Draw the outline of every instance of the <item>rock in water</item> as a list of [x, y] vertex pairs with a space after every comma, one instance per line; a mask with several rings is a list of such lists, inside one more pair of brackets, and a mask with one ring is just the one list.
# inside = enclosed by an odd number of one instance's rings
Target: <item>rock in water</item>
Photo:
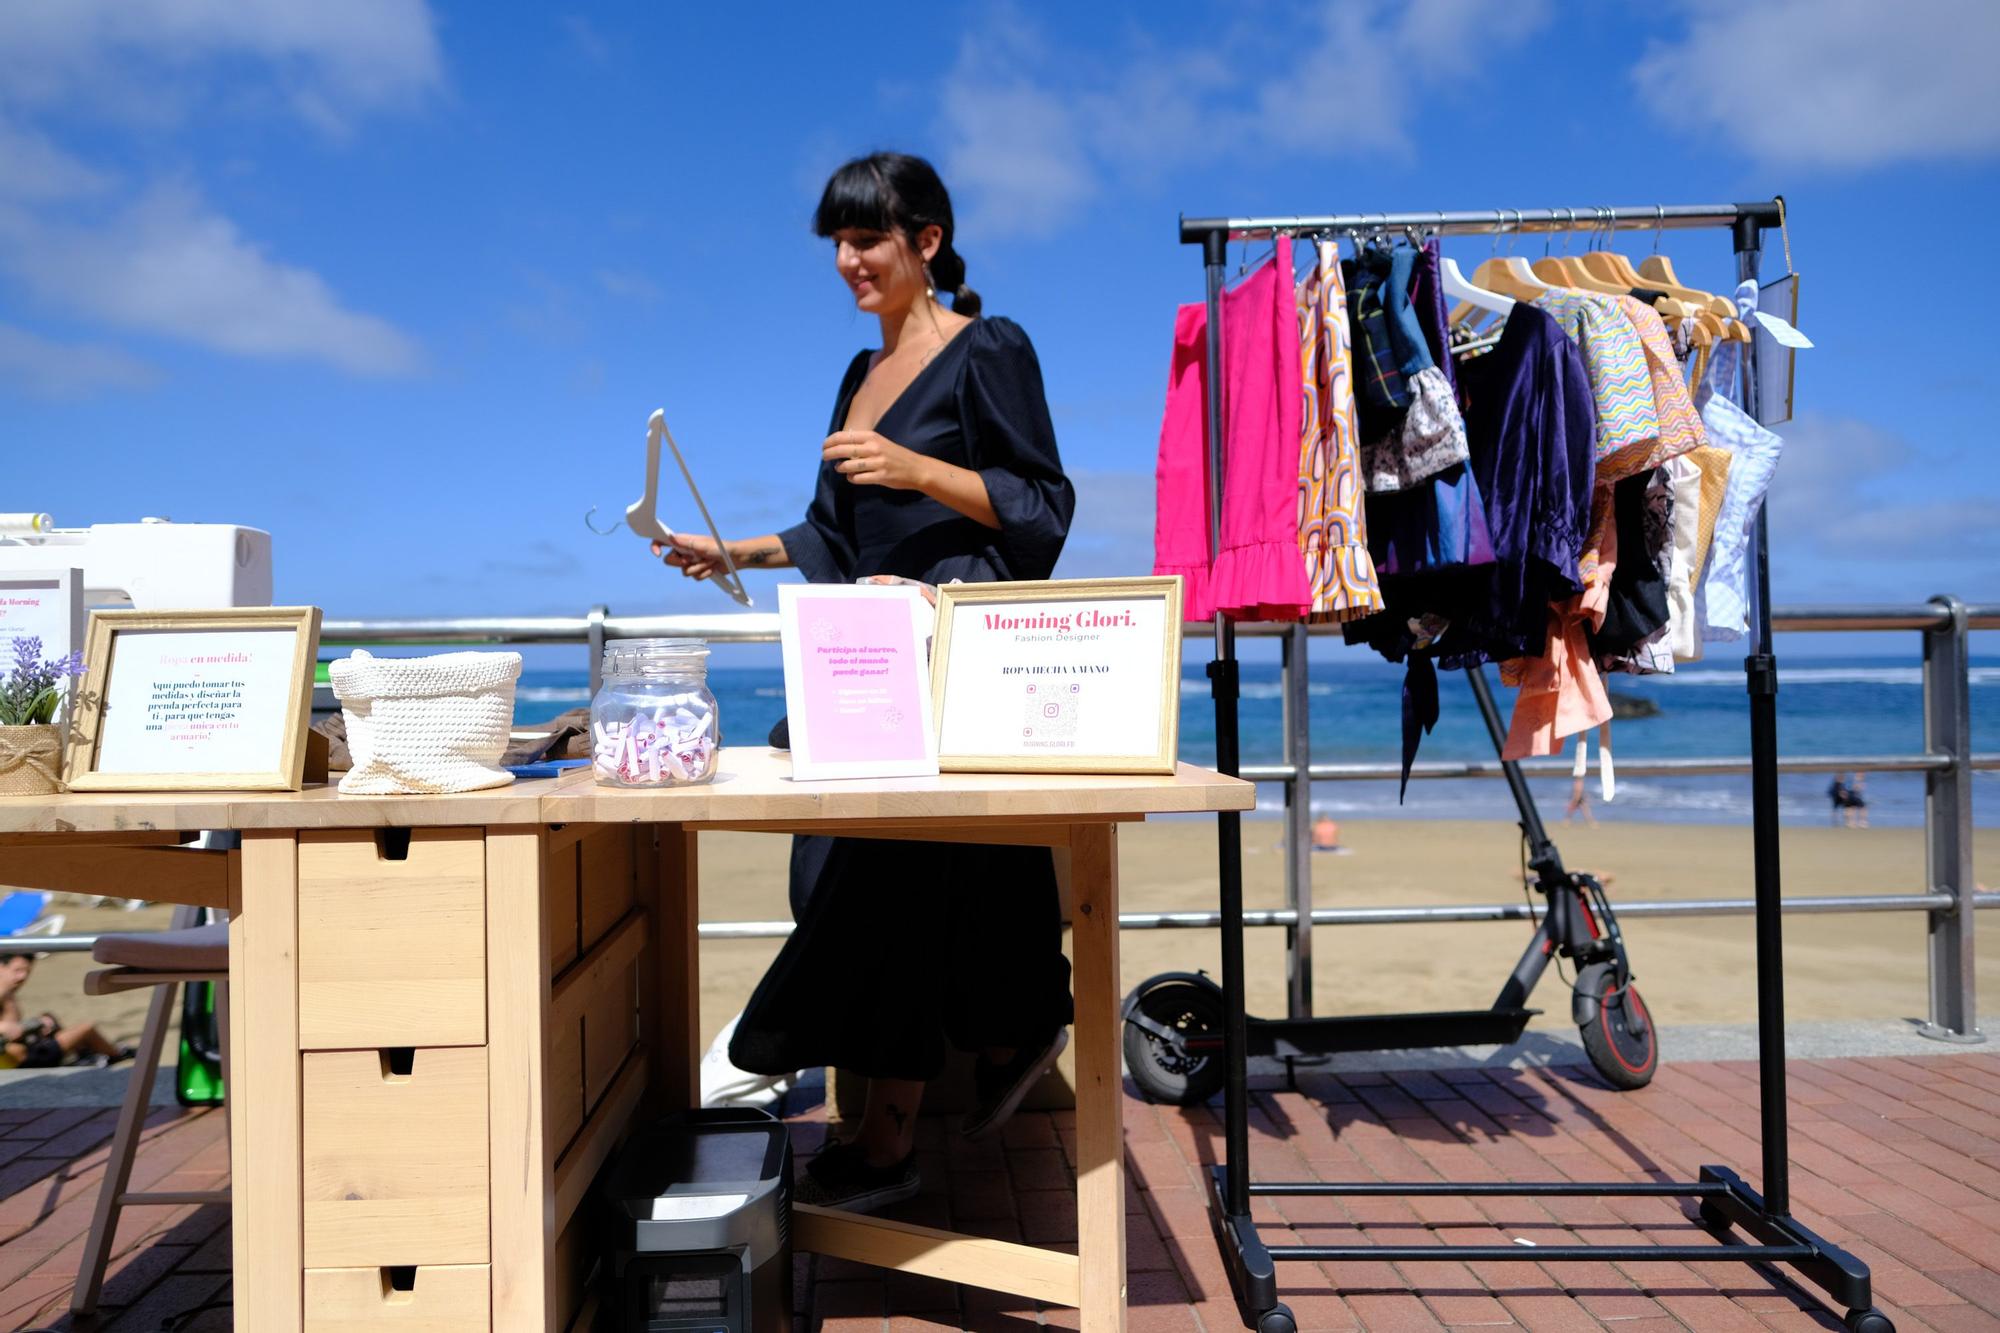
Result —
[[1658, 716], [1660, 712], [1658, 703], [1647, 697], [1608, 690], [1614, 720], [1620, 720]]

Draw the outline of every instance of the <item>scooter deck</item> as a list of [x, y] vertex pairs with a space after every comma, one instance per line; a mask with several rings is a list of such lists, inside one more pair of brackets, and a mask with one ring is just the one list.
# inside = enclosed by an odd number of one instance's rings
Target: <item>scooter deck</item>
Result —
[[[1339, 1053], [1480, 1045], [1505, 1045], [1518, 1039], [1531, 1019], [1543, 1011], [1529, 1008], [1498, 1008], [1477, 1010], [1283, 1019], [1251, 1019], [1247, 1026], [1247, 1056], [1251, 1059], [1307, 1060]], [[1222, 1049], [1221, 1033], [1187, 1037], [1186, 1044], [1191, 1055], [1211, 1046], [1218, 1057]]]

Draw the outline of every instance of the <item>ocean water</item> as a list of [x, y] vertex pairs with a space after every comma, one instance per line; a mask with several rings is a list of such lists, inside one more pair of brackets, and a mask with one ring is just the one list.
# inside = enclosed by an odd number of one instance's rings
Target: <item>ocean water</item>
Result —
[[[1783, 756], [1909, 754], [1923, 750], [1921, 674], [1914, 659], [1856, 658], [1780, 660], [1779, 739]], [[1614, 747], [1621, 762], [1674, 757], [1748, 757], [1748, 710], [1740, 655], [1729, 649], [1669, 676], [1613, 678], [1611, 689], [1656, 702], [1658, 715], [1614, 723]], [[1323, 763], [1392, 763], [1399, 757], [1401, 668], [1351, 652], [1311, 664], [1312, 760]], [[1504, 784], [1487, 780], [1417, 780], [1400, 803], [1394, 781], [1315, 782], [1311, 804], [1339, 818], [1515, 818]], [[1749, 823], [1749, 776], [1620, 778], [1614, 804], [1598, 800], [1593, 738], [1592, 807], [1601, 821]], [[784, 709], [782, 670], [771, 667], [715, 668], [710, 674], [728, 744], [760, 744]], [[1244, 663], [1240, 711], [1242, 759], [1247, 764], [1281, 762], [1282, 685], [1276, 664]], [[1494, 756], [1469, 688], [1455, 672], [1440, 675], [1442, 716], [1420, 751], [1419, 760], [1489, 759]], [[1180, 753], [1190, 762], [1214, 763], [1214, 716], [1205, 673], [1205, 645], [1192, 643], [1181, 686]], [[583, 671], [529, 671], [517, 689], [517, 724], [541, 721], [589, 701]], [[1865, 780], [1871, 823], [1913, 827], [1922, 823], [1923, 781], [1921, 775], [1882, 773]], [[2000, 752], [2000, 659], [1975, 659], [1970, 678], [1973, 745], [1978, 753]], [[1828, 774], [1781, 775], [1781, 816], [1788, 824], [1829, 822]], [[2000, 821], [2000, 773], [1977, 773], [1974, 779], [1974, 818], [1981, 826]], [[1560, 817], [1570, 785], [1566, 777], [1531, 783], [1546, 818]], [[1281, 787], [1261, 784], [1258, 808], [1270, 814], [1282, 808]], [[1504, 716], [1513, 698], [1489, 671]]]

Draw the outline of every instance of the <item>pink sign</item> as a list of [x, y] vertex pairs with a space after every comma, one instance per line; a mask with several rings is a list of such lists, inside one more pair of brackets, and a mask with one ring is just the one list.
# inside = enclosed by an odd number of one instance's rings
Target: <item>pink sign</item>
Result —
[[926, 620], [930, 609], [914, 589], [865, 587], [786, 588], [780, 589], [788, 704], [796, 778], [890, 776], [935, 772], [935, 746], [930, 723]]

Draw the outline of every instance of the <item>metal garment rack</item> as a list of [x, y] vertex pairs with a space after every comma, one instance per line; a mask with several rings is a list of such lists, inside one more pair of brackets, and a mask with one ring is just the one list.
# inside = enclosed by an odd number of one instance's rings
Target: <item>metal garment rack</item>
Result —
[[[1754, 637], [1744, 663], [1750, 708], [1762, 1170], [1761, 1194], [1730, 1168], [1704, 1165], [1696, 1182], [1356, 1183], [1250, 1182], [1240, 813], [1217, 816], [1225, 1028], [1225, 1148], [1223, 1161], [1210, 1171], [1210, 1215], [1244, 1323], [1265, 1333], [1293, 1333], [1296, 1321], [1278, 1299], [1275, 1263], [1368, 1260], [1394, 1262], [1737, 1261], [1789, 1265], [1846, 1308], [1846, 1325], [1857, 1333], [1893, 1333], [1893, 1324], [1873, 1307], [1869, 1267], [1800, 1224], [1790, 1213], [1780, 896], [1776, 663], [1772, 654], [1767, 529], [1761, 505], [1753, 537]], [[1469, 1196], [1474, 1197], [1647, 1196], [1697, 1199], [1700, 1219], [1716, 1232], [1739, 1228], [1753, 1243], [1716, 1246], [1265, 1246], [1251, 1217], [1252, 1196]], [[1221, 307], [1227, 242], [1288, 235], [1353, 237], [1400, 231], [1450, 235], [1635, 231], [1727, 228], [1732, 235], [1739, 282], [1758, 277], [1764, 229], [1784, 224], [1782, 198], [1750, 203], [1602, 208], [1181, 218], [1180, 241], [1203, 248], [1207, 306], [1205, 392], [1211, 559], [1219, 547], [1223, 433]], [[1231, 776], [1239, 773], [1238, 678], [1233, 625], [1218, 613], [1210, 675], [1215, 706], [1218, 768]], [[1747, 347], [1743, 406], [1756, 417], [1755, 343]]]

